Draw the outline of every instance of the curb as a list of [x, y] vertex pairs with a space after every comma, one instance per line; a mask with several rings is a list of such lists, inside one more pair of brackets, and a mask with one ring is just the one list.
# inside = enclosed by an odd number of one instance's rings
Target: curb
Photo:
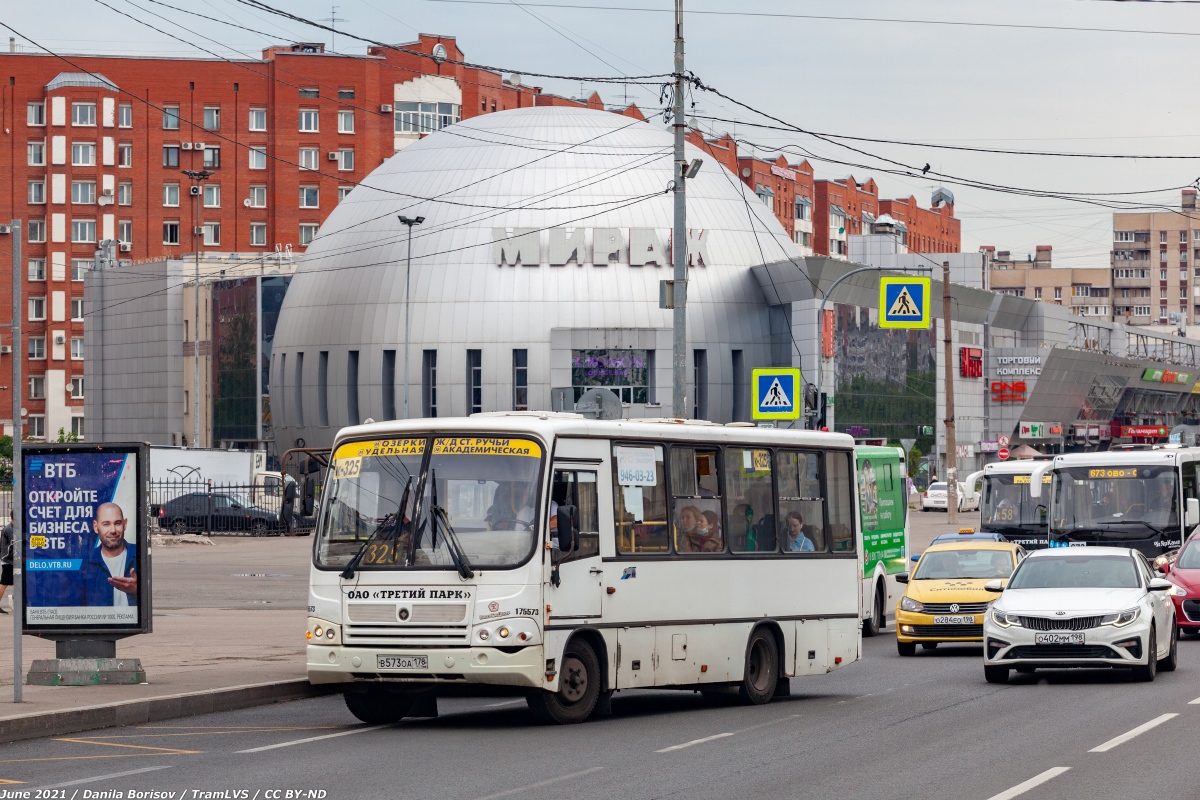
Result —
[[331, 687], [311, 685], [306, 678], [288, 681], [228, 687], [219, 689], [184, 693], [42, 713], [0, 718], [0, 743], [72, 733], [109, 727], [130, 725], [246, 708], [255, 706], [321, 696], [332, 693]]

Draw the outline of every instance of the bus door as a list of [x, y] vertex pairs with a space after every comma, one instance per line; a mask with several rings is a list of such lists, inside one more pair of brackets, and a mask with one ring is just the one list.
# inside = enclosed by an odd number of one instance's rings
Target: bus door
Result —
[[[580, 448], [596, 447], [599, 454], [605, 454], [606, 442], [559, 440], [552, 469], [549, 540], [558, 542], [559, 549], [550, 551], [558, 561], [557, 587], [551, 582], [546, 591], [546, 603], [552, 607], [551, 619], [599, 618], [602, 612], [603, 578], [599, 539], [601, 506], [600, 498], [608, 495], [607, 490], [602, 491], [601, 480], [606, 487], [610, 480], [606, 470], [602, 469], [603, 458], [565, 458], [564, 450], [571, 453]], [[566, 514], [555, 511], [570, 509], [574, 522], [570, 530], [566, 530]]]

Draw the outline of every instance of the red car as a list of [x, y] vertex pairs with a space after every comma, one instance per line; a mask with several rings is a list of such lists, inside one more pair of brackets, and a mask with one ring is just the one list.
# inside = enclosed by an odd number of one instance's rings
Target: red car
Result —
[[1159, 568], [1175, 586], [1168, 591], [1175, 605], [1177, 623], [1181, 634], [1200, 634], [1200, 533], [1189, 538], [1179, 552], [1173, 564], [1168, 563]]

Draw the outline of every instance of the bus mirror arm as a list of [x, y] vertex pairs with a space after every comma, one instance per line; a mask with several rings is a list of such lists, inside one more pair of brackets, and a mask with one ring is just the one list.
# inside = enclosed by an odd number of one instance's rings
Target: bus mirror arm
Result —
[[1042, 493], [1042, 479], [1053, 467], [1053, 462], [1046, 462], [1038, 467], [1032, 472], [1030, 480], [1030, 496], [1034, 498], [1039, 498]]

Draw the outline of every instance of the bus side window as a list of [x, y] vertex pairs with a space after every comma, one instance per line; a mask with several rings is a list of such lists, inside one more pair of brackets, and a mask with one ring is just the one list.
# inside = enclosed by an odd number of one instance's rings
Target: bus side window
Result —
[[831, 536], [832, 548], [833, 552], [853, 552], [855, 548], [851, 486], [852, 475], [849, 454], [829, 450], [826, 454], [826, 471], [829, 527]]
[[729, 514], [726, 530], [730, 548], [733, 552], [775, 552], [777, 539], [774, 520], [772, 482], [772, 456], [770, 450], [733, 447], [726, 447], [725, 452], [725, 475]]
[[[555, 470], [551, 498], [557, 506], [571, 505], [576, 508], [576, 521], [578, 532], [574, 551], [563, 560], [570, 561], [599, 555], [598, 487], [597, 474], [591, 471]], [[556, 533], [557, 515], [551, 514], [551, 537]]]
[[662, 446], [615, 444], [613, 461], [614, 479], [614, 520], [616, 536], [616, 549], [619, 554], [665, 554], [670, 552], [670, 539], [668, 530], [665, 465]]
[[783, 553], [826, 552], [825, 503], [821, 489], [820, 455], [815, 452], [781, 451], [777, 455], [778, 473], [777, 482], [778, 496], [776, 516], [773, 522], [778, 532]]
[[725, 551], [725, 532], [722, 527], [724, 519], [718, 468], [719, 450], [672, 446], [670, 451], [672, 515], [676, 553], [719, 553]]

